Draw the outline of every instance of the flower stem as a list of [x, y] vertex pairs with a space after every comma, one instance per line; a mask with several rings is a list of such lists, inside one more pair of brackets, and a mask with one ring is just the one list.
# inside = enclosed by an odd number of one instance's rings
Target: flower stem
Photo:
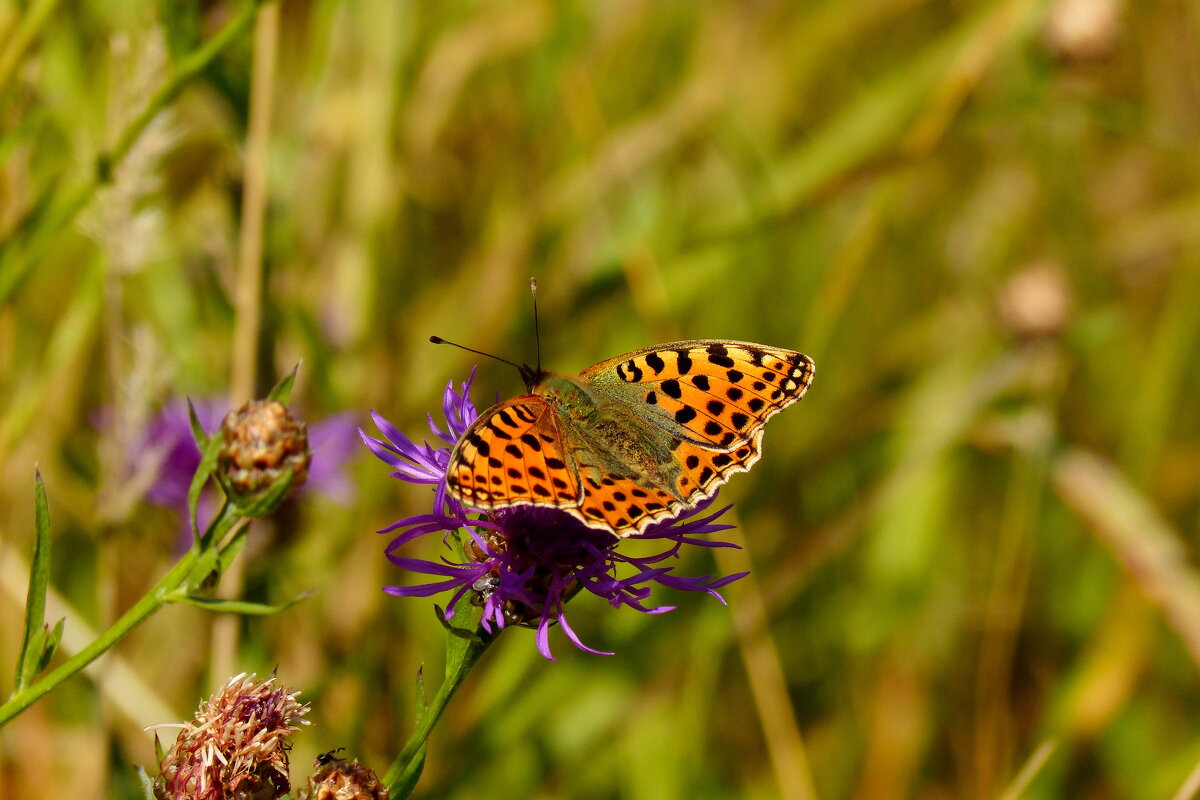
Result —
[[200, 559], [216, 547], [226, 535], [239, 524], [246, 524], [248, 520], [238, 517], [230, 503], [226, 501], [201, 538], [141, 599], [97, 638], [54, 670], [22, 690], [13, 694], [0, 708], [0, 727], [95, 660], [172, 599], [175, 592], [185, 585]]
[[171, 593], [185, 581], [200, 556], [201, 550], [192, 547], [180, 560], [149, 592], [94, 641], [47, 675], [14, 695], [0, 707], [0, 727], [96, 659], [169, 601]]
[[400, 788], [407, 782], [409, 792], [415, 779], [413, 773], [419, 760], [423, 761], [425, 743], [445, 708], [467, 675], [497, 635], [478, 630], [478, 637], [467, 642], [457, 657], [448, 658], [446, 676], [433, 700], [420, 716], [415, 730], [385, 775], [383, 781], [396, 800], [406, 797], [408, 792], [399, 793]]

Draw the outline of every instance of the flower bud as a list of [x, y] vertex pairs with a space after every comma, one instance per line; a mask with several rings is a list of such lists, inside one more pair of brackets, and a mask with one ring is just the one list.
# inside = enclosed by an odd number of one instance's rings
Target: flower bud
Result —
[[382, 784], [373, 770], [355, 760], [349, 761], [338, 758], [333, 758], [331, 754], [317, 758], [318, 769], [308, 778], [308, 787], [299, 793], [300, 800], [389, 800], [389, 790]]
[[275, 400], [250, 402], [226, 415], [221, 428], [223, 444], [218, 457], [218, 471], [236, 499], [254, 498], [276, 484], [290, 468], [292, 474], [291, 489], [301, 485], [307, 477], [311, 456], [305, 424], [296, 420], [286, 406]]

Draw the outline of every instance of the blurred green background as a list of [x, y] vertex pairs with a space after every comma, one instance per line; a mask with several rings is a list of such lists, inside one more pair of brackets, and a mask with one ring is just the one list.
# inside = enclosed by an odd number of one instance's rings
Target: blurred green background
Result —
[[[761, 463], [726, 487], [748, 549], [714, 564], [711, 553], [689, 554], [684, 574], [754, 568], [721, 605], [698, 595], [658, 594], [679, 610], [654, 619], [583, 596], [568, 611], [583, 640], [618, 656], [594, 658], [551, 634], [558, 663], [543, 661], [525, 629], [501, 637], [451, 706], [433, 740], [419, 798], [1191, 798], [1200, 773], [1200, 582], [1194, 570], [1200, 483], [1200, 9], [1188, 0], [694, 2], [431, 2], [284, 0], [230, 40], [133, 139], [121, 140], [162, 88], [240, 12], [236, 1], [2, 0], [0, 14], [0, 676], [15, 662], [32, 534], [34, 464], [46, 478], [55, 535], [52, 619], [66, 614], [68, 637], [107, 625], [169, 567], [177, 552], [177, 518], [146, 503], [146, 423], [169, 398], [260, 394], [301, 360], [294, 405], [310, 420], [373, 408], [418, 437], [447, 380], [463, 380], [475, 358], [426, 343], [433, 333], [521, 361], [535, 358], [527, 277], [539, 278], [543, 361], [566, 373], [644, 345], [680, 338], [738, 338], [802, 350], [818, 363], [808, 398], [770, 423]], [[428, 505], [428, 491], [400, 484], [360, 447], [348, 505], [315, 495], [258, 530], [221, 592], [276, 603], [311, 588], [316, 596], [276, 617], [218, 621], [192, 607], [170, 607], [0, 734], [0, 797], [135, 796], [131, 764], [153, 765], [150, 724], [181, 720], [235, 671], [272, 671], [315, 706], [293, 752], [293, 777], [334, 746], [383, 769], [409, 735], [416, 669], [437, 685], [444, 637], [428, 601], [388, 598], [378, 587], [407, 581], [384, 560], [378, 528]], [[481, 363], [475, 402], [521, 391], [511, 368]], [[262, 263], [261, 304], [237, 287]], [[433, 536], [408, 552], [438, 557]]]

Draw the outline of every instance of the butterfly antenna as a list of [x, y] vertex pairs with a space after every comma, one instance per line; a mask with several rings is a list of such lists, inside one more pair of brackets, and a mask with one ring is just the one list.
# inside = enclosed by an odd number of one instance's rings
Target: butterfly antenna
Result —
[[537, 371], [538, 375], [542, 375], [542, 369], [540, 351], [540, 333], [536, 298], [537, 286], [536, 278], [530, 277], [530, 287], [533, 305], [533, 311], [535, 326], [535, 345], [537, 357]]
[[445, 344], [510, 365], [517, 369], [530, 390], [537, 381], [533, 371], [526, 365], [521, 365], [501, 357], [481, 351], [453, 342], [449, 341], [437, 336], [430, 336], [429, 341], [435, 344]]

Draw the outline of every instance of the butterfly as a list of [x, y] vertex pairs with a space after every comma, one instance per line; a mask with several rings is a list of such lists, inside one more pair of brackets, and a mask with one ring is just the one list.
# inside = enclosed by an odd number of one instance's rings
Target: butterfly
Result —
[[485, 511], [517, 506], [558, 508], [590, 527], [622, 537], [644, 532], [648, 527], [712, 497], [731, 475], [749, 470], [760, 458], [763, 429], [768, 419], [803, 396], [814, 377], [813, 360], [799, 352], [747, 342], [711, 339], [682, 341], [644, 348], [596, 364], [571, 377], [520, 366], [529, 393], [494, 405], [480, 414], [453, 446], [447, 470], [447, 492], [466, 507]]

